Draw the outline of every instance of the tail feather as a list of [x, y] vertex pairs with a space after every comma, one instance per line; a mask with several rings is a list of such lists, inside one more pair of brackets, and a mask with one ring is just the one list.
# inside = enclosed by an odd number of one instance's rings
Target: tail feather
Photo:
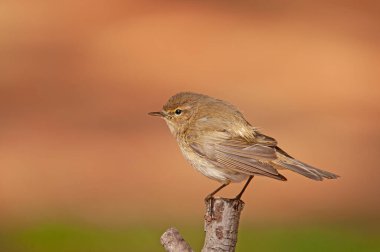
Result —
[[339, 177], [339, 176], [333, 173], [316, 168], [295, 159], [289, 155], [281, 149], [278, 149], [281, 151], [277, 152], [278, 159], [272, 161], [275, 166], [279, 166], [279, 168], [285, 168], [300, 174], [311, 179], [320, 181], [324, 179], [335, 179]]
[[323, 178], [330, 179], [335, 179], [339, 178], [339, 175], [323, 170], [314, 167], [297, 160], [296, 161], [298, 162], [309, 169], [317, 173], [323, 177]]

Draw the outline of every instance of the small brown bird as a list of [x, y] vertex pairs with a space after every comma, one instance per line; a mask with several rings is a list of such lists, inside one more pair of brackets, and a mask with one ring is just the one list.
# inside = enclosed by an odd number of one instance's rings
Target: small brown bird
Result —
[[248, 122], [237, 108], [227, 102], [204, 95], [190, 92], [181, 92], [171, 97], [160, 112], [152, 112], [148, 115], [161, 117], [165, 120], [171, 132], [175, 137], [184, 156], [194, 168], [207, 177], [222, 183], [220, 187], [206, 197], [206, 201], [216, 193], [231, 182], [240, 182], [247, 179], [246, 183], [235, 199], [240, 199], [254, 175], [265, 176], [279, 180], [286, 181], [285, 177], [278, 172], [278, 170], [287, 169], [295, 172], [314, 180], [333, 179], [338, 178], [338, 175], [313, 167], [295, 159], [277, 146], [277, 141], [273, 138], [265, 135], [260, 132]]

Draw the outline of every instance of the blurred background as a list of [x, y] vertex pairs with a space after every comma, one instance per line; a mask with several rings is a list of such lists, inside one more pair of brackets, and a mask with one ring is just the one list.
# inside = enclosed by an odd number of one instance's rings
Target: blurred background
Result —
[[[378, 251], [380, 235], [380, 185], [378, 176], [380, 147], [380, 5], [378, 1], [282, 1], [278, 0], [236, 1], [156, 1], [102, 0], [93, 1], [1, 0], [0, 8], [0, 251], [162, 251], [158, 238], [169, 226], [177, 226], [195, 250], [200, 250], [203, 240], [204, 197], [219, 185], [194, 171], [183, 157], [163, 120], [147, 116], [147, 112], [159, 110], [170, 96], [180, 91], [200, 92], [231, 102], [240, 108], [250, 122], [278, 140], [281, 147], [302, 161], [341, 175], [339, 180], [316, 182], [286, 171], [287, 183], [256, 177], [244, 196], [244, 207], [237, 251]], [[233, 197], [243, 185], [235, 184], [218, 194], [225, 197]]]

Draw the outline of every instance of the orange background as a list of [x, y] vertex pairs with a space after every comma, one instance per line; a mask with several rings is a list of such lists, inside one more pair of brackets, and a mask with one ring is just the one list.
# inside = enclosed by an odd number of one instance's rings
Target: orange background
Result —
[[[377, 1], [317, 1], [201, 1], [0, 1], [0, 219], [7, 221], [32, 221], [36, 219], [75, 218], [97, 222], [153, 221], [168, 218], [200, 219], [204, 210], [203, 198], [219, 185], [195, 171], [187, 164], [163, 121], [148, 116], [146, 112], [159, 110], [170, 96], [180, 91], [195, 91], [226, 100], [238, 106], [253, 125], [260, 127], [265, 134], [275, 137], [286, 151], [305, 162], [341, 175], [340, 180], [315, 182], [290, 172], [283, 172], [289, 182], [282, 182], [256, 177], [244, 197], [246, 204], [243, 219], [252, 220], [344, 219], [355, 217], [376, 219], [380, 217], [380, 185], [378, 176], [380, 147], [380, 26], [379, 5]], [[233, 197], [243, 184], [231, 186], [219, 195]]]

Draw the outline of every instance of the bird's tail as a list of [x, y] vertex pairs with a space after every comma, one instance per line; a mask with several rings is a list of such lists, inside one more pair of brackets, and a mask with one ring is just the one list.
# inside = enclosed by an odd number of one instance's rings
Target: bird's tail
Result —
[[293, 171], [311, 179], [320, 181], [324, 179], [335, 179], [339, 177], [339, 176], [333, 173], [316, 168], [295, 159], [278, 147], [276, 147], [276, 150], [278, 158], [276, 160], [272, 161], [273, 164], [279, 168], [284, 168]]

